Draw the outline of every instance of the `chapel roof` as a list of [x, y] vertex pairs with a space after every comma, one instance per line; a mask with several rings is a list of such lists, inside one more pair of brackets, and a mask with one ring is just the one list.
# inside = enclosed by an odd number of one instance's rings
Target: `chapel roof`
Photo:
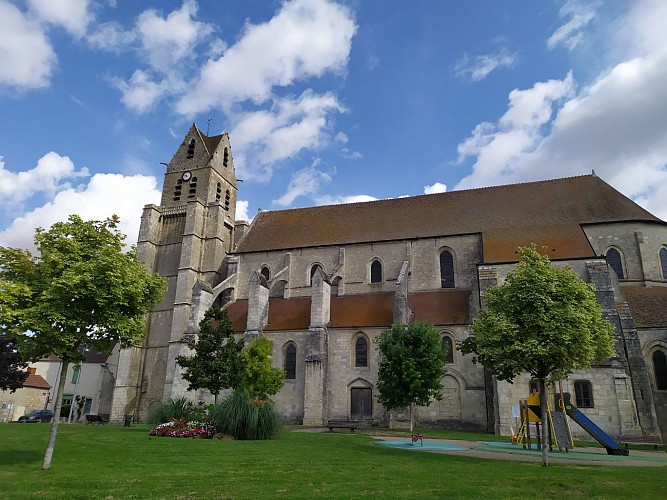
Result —
[[[394, 292], [383, 292], [379, 293], [346, 295], [331, 298], [330, 321], [328, 325], [331, 328], [347, 328], [390, 327], [393, 321]], [[428, 321], [438, 326], [468, 324], [470, 290], [452, 289], [441, 289], [435, 291], [419, 292], [408, 295], [408, 304], [414, 315], [414, 320]], [[311, 297], [294, 297], [289, 299], [277, 298], [270, 298], [268, 324], [264, 331], [308, 330], [310, 322]], [[240, 333], [246, 330], [247, 322], [248, 301], [244, 299], [235, 301], [226, 307], [235, 331]]]
[[622, 289], [631, 311], [637, 328], [663, 328], [667, 327], [667, 287], [653, 286], [655, 287], [631, 286], [625, 286]]
[[517, 260], [516, 247], [532, 244], [549, 247], [551, 259], [593, 257], [594, 253], [582, 229], [581, 225], [605, 222], [638, 221], [663, 222], [593, 174], [567, 178], [367, 202], [274, 211], [263, 211], [257, 214], [250, 228], [237, 247], [237, 253], [241, 253], [422, 238], [466, 234], [482, 234], [484, 262], [509, 262]]

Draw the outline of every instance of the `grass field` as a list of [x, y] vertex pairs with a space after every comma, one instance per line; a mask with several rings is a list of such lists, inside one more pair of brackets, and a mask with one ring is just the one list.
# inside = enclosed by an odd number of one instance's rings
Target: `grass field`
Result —
[[[144, 498], [188, 499], [203, 498], [356, 498], [368, 496], [384, 498], [604, 498], [667, 498], [667, 467], [621, 467], [554, 464], [546, 470], [537, 463], [485, 460], [446, 454], [410, 452], [371, 445], [372, 438], [363, 434], [283, 432], [278, 439], [269, 441], [226, 441], [148, 437], [148, 427], [137, 425], [127, 428], [120, 426], [61, 425], [50, 471], [40, 469], [50, 426], [43, 424], [0, 424], [0, 498], [15, 499], [29, 498], [106, 499]], [[478, 439], [476, 435], [463, 435], [458, 438]], [[444, 433], [442, 437], [457, 437]]]

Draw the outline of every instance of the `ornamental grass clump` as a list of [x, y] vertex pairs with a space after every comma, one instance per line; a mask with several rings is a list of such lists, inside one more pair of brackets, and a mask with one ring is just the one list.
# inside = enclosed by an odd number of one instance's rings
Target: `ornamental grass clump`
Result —
[[151, 411], [147, 419], [147, 423], [155, 425], [170, 422], [177, 419], [188, 419], [193, 409], [193, 404], [185, 397], [179, 398], [172, 398], [166, 401], [162, 402]]
[[263, 400], [251, 399], [247, 391], [239, 389], [213, 408], [211, 421], [219, 432], [230, 435], [238, 440], [259, 440], [276, 438], [282, 427], [282, 417], [275, 407], [274, 403], [269, 400]]

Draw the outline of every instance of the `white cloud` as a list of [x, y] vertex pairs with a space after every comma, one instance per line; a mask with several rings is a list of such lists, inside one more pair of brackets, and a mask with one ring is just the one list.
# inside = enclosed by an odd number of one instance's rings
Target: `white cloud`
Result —
[[125, 30], [118, 22], [109, 22], [96, 25], [94, 30], [91, 30], [86, 37], [86, 41], [93, 47], [99, 49], [114, 52], [120, 52], [127, 49], [137, 38], [137, 32], [130, 30]]
[[158, 82], [153, 81], [148, 73], [142, 70], [136, 70], [129, 81], [117, 80], [116, 83], [117, 87], [123, 94], [121, 100], [127, 107], [136, 112], [141, 113], [145, 112], [154, 107], [162, 96], [169, 92], [169, 87], [166, 81]]
[[363, 154], [361, 152], [357, 151], [353, 151], [347, 148], [342, 148], [341, 150], [341, 154], [343, 158], [347, 159], [356, 160], [361, 159], [363, 158]]
[[[566, 80], [552, 82], [552, 92], [539, 91], [540, 83], [525, 91], [524, 102], [520, 109], [512, 98], [507, 112], [497, 123], [480, 124], [470, 137], [459, 145], [459, 161], [469, 156], [474, 160], [472, 173], [460, 182], [457, 188], [461, 188], [585, 174], [594, 169], [597, 175], [662, 218], [667, 219], [667, 96], [667, 31], [647, 34], [647, 27], [654, 26], [655, 17], [667, 13], [667, 5], [655, 11], [647, 7], [657, 5], [653, 0], [633, 3], [633, 10], [620, 28], [626, 40], [636, 40], [636, 45], [623, 47], [623, 54], [632, 51], [641, 55], [622, 60], [601, 74], [591, 83], [574, 92], [574, 83]], [[554, 118], [549, 117], [552, 106], [558, 108]], [[657, 43], [657, 36], [662, 36], [663, 44]], [[529, 94], [543, 94], [542, 98]], [[559, 96], [568, 98], [560, 102]]]
[[236, 220], [244, 220], [250, 222], [253, 218], [249, 216], [248, 209], [249, 211], [249, 201], [245, 200], [237, 200], [236, 207]]
[[561, 8], [559, 13], [560, 17], [568, 18], [567, 22], [561, 26], [551, 35], [547, 41], [547, 46], [550, 50], [560, 44], [565, 45], [568, 50], [572, 50], [580, 43], [583, 38], [582, 30], [588, 25], [595, 16], [595, 10], [601, 5], [596, 1], [593, 2], [589, 1], [583, 2], [580, 0], [568, 0]]
[[508, 51], [504, 46], [495, 54], [478, 55], [471, 59], [466, 52], [462, 58], [457, 61], [454, 68], [456, 74], [463, 77], [469, 76], [472, 81], [479, 81], [483, 79], [496, 69], [502, 67], [511, 67], [516, 60], [517, 54]]
[[48, 87], [53, 69], [57, 62], [57, 57], [41, 26], [37, 22], [30, 19], [11, 3], [0, 0], [0, 62], [0, 84], [10, 87], [30, 89]]
[[434, 184], [430, 185], [424, 186], [424, 194], [426, 194], [443, 193], [447, 191], [447, 185], [439, 182], [435, 182]]
[[349, 140], [348, 136], [344, 133], [342, 132], [338, 132], [335, 137], [335, 140], [338, 142], [344, 143], [344, 144], [348, 142]]
[[328, 72], [344, 71], [347, 63], [356, 26], [349, 10], [345, 7], [326, 0], [292, 0], [284, 3], [280, 11], [268, 22], [256, 25], [248, 24], [241, 38], [218, 59], [207, 61], [192, 88], [177, 104], [177, 111], [188, 116], [216, 107], [228, 109], [231, 104], [249, 100], [260, 103], [271, 99], [274, 86], [286, 87], [298, 80], [310, 77], [319, 77]]
[[10, 226], [0, 233], [0, 246], [6, 246], [33, 249], [34, 228], [39, 227], [49, 228], [54, 222], [65, 220], [72, 214], [78, 214], [85, 220], [101, 220], [115, 214], [121, 218], [120, 231], [127, 235], [126, 244], [131, 245], [137, 242], [142, 207], [147, 203], [159, 203], [161, 194], [156, 188], [157, 183], [154, 177], [141, 175], [125, 176], [118, 174], [95, 174], [83, 189], [77, 190], [72, 188], [59, 192], [53, 200], [14, 220]]
[[90, 174], [86, 168], [77, 170], [69, 157], [61, 156], [53, 151], [39, 159], [36, 166], [26, 171], [14, 173], [5, 169], [5, 164], [0, 156], [0, 205], [10, 206], [22, 203], [37, 193], [44, 193], [51, 196], [58, 191], [72, 187], [67, 181], [82, 177], [86, 177]]
[[330, 182], [331, 176], [327, 173], [316, 169], [317, 161], [312, 166], [299, 170], [293, 174], [285, 194], [272, 202], [281, 206], [290, 206], [296, 198], [302, 196], [313, 195], [318, 192], [321, 185]]
[[71, 34], [77, 37], [82, 37], [86, 32], [87, 27], [92, 20], [92, 16], [88, 10], [90, 0], [28, 0], [31, 11], [37, 19], [41, 22], [63, 27], [66, 30]]

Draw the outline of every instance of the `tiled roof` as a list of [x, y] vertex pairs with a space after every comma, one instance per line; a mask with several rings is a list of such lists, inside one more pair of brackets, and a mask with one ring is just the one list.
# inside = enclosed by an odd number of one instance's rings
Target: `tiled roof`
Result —
[[259, 212], [237, 249], [238, 253], [293, 249], [297, 248], [398, 240], [451, 235], [481, 233], [484, 240], [484, 262], [516, 261], [516, 247], [532, 243], [554, 249], [551, 258], [593, 257], [593, 252], [581, 228], [581, 224], [634, 220], [663, 222], [595, 176], [588, 175], [569, 178], [376, 201], [276, 211]]
[[40, 375], [34, 374], [29, 374], [23, 384], [23, 387], [37, 388], [40, 389], [50, 389], [51, 387], [49, 383]]
[[626, 286], [621, 289], [626, 298], [634, 319], [635, 325], [639, 328], [663, 328], [667, 327], [667, 287], [660, 287]]
[[[330, 328], [353, 328], [388, 327], [392, 325], [394, 292], [389, 292], [340, 296], [331, 298]], [[414, 293], [408, 296], [408, 304], [413, 311], [415, 320], [425, 320], [437, 325], [449, 325], [464, 324], [468, 323], [470, 291], [453, 289]], [[266, 331], [305, 330], [309, 328], [311, 297], [296, 297], [291, 299], [269, 298], [269, 316]], [[246, 328], [248, 300], [238, 300], [226, 307], [236, 332], [242, 333]]]

